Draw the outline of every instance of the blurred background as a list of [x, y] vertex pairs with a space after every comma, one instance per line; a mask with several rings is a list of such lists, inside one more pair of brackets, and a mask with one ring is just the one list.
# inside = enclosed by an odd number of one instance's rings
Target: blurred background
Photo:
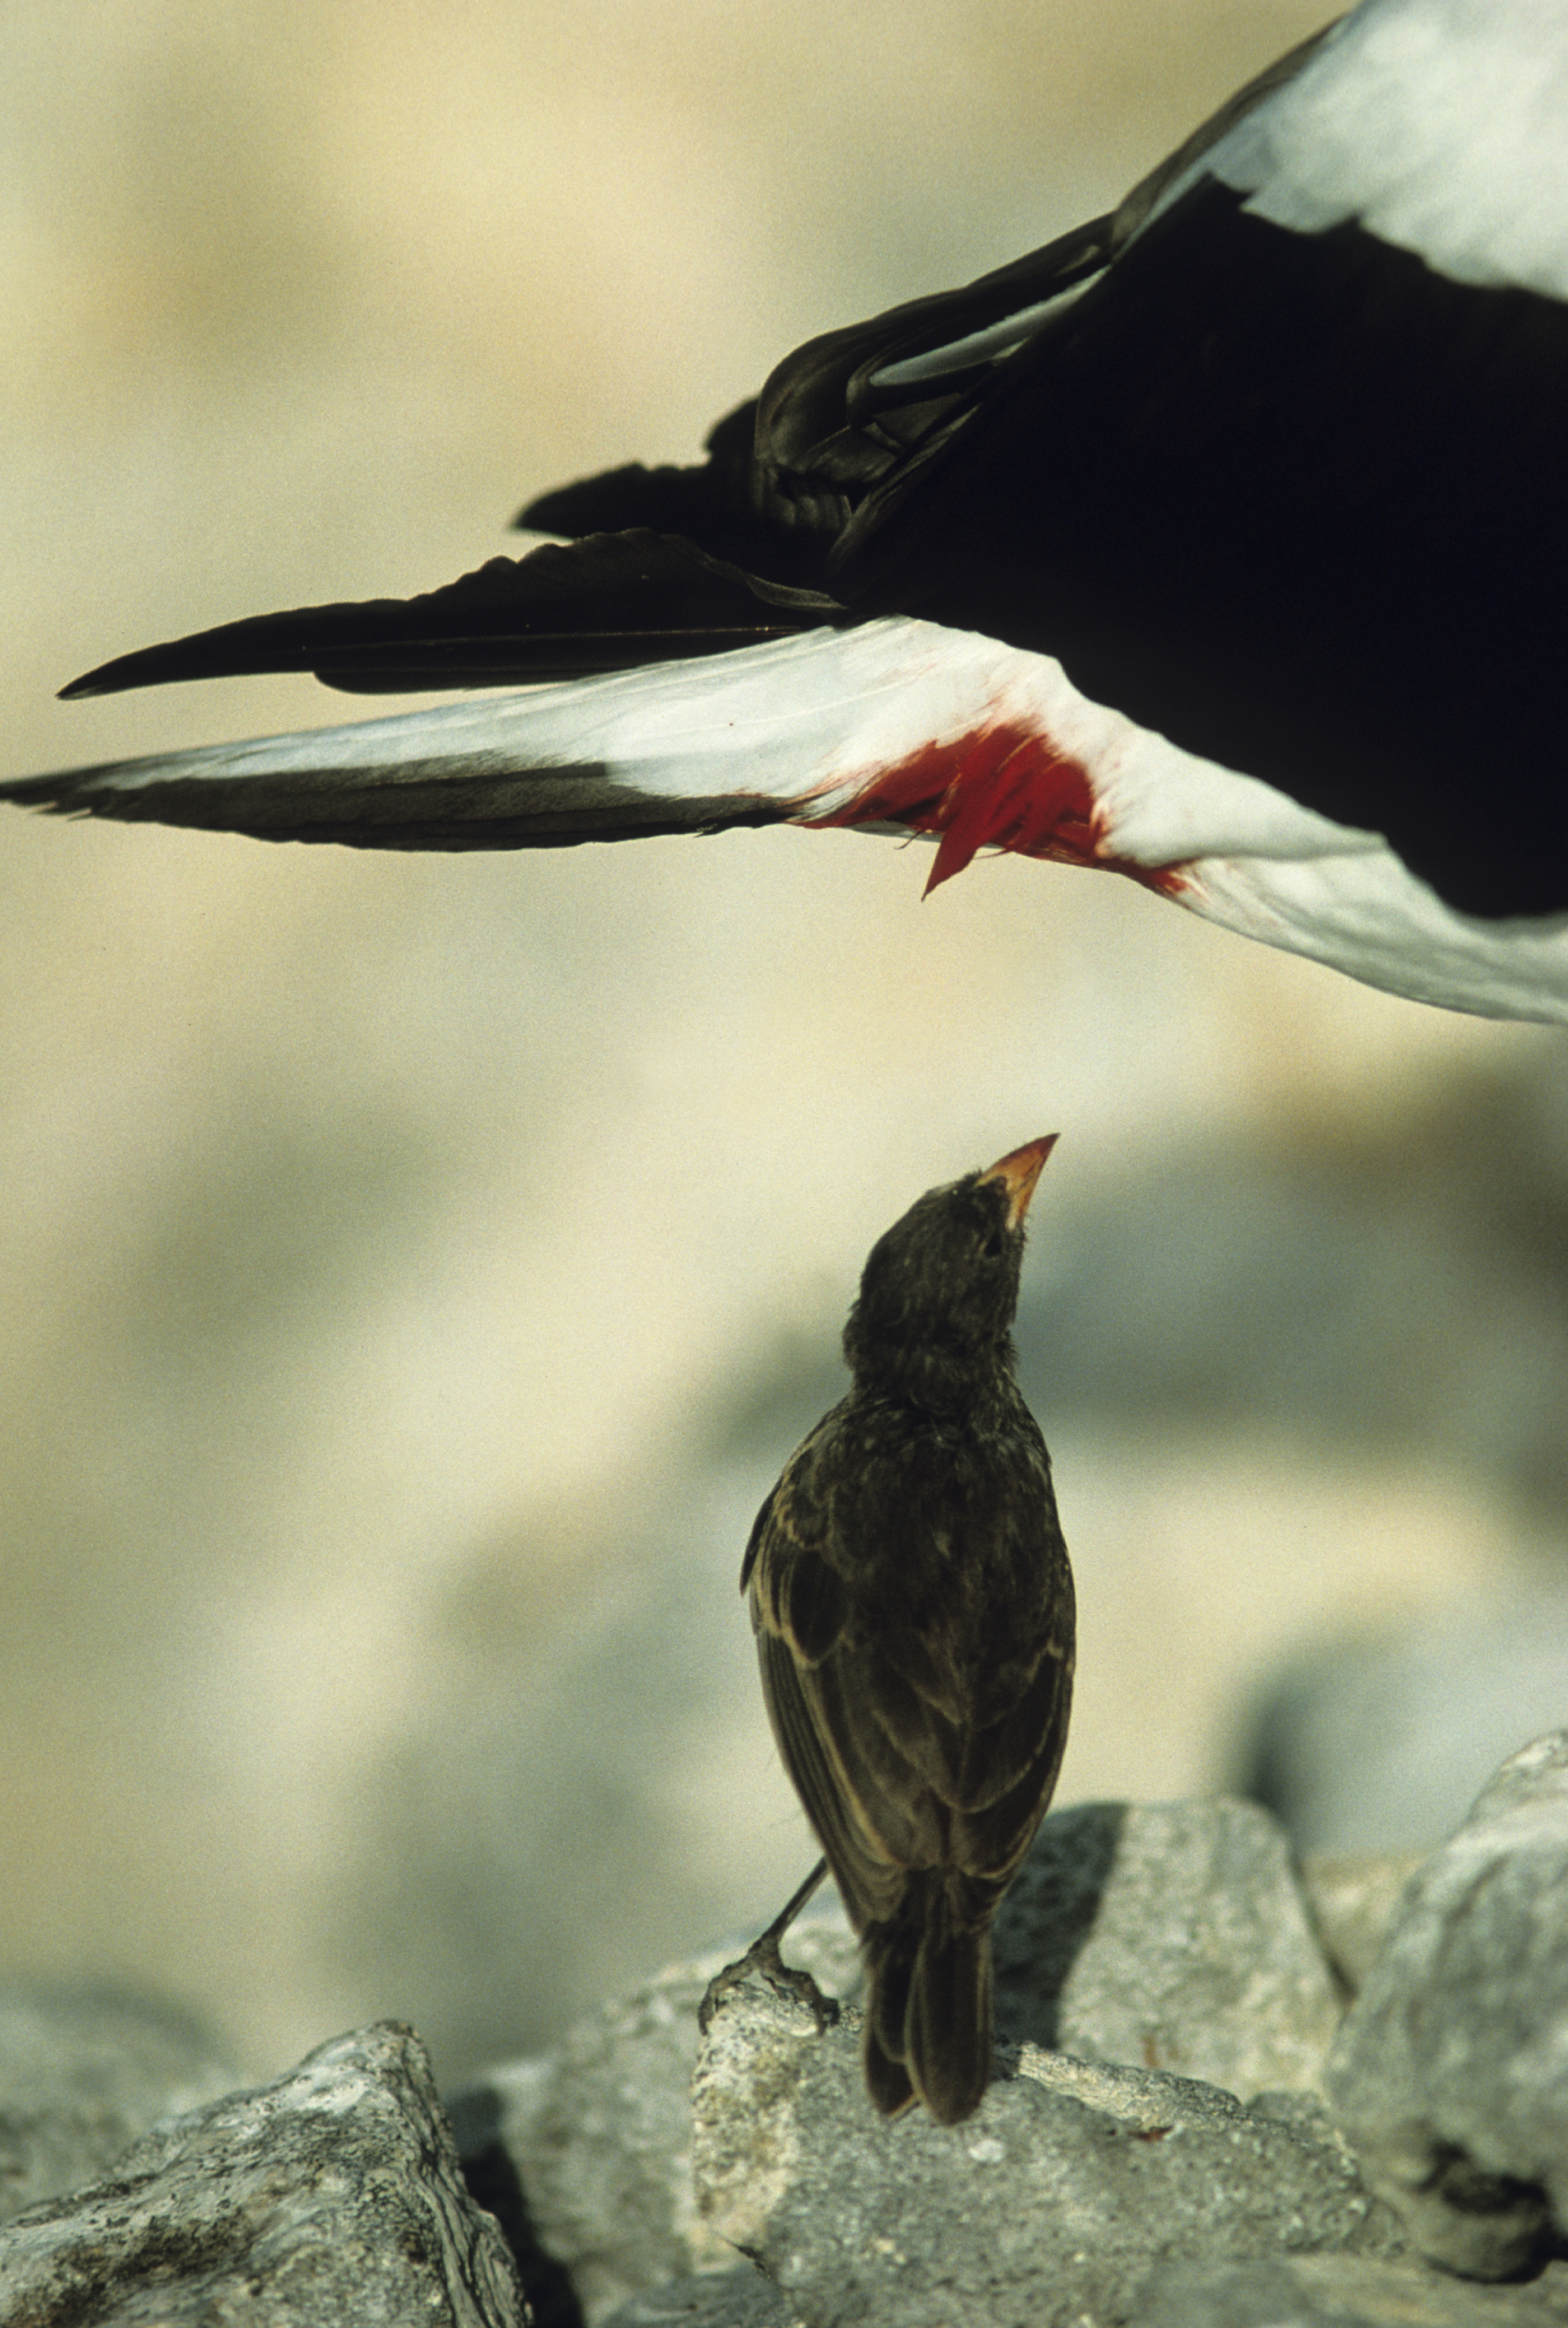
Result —
[[[153, 1984], [210, 2012], [261, 2070], [376, 2013], [415, 2019], [446, 2079], [552, 2034], [622, 1981], [772, 1912], [812, 1854], [765, 1726], [736, 1576], [752, 1512], [798, 1434], [840, 1389], [835, 1340], [868, 1245], [917, 1193], [1047, 1129], [1064, 1135], [1038, 1200], [1021, 1338], [1030, 1394], [1052, 1444], [1082, 1602], [1079, 1697], [1060, 1799], [1256, 1784], [1312, 1845], [1433, 1840], [1504, 1752], [1565, 1712], [1568, 1066], [1562, 1035], [1446, 1018], [1210, 930], [1118, 879], [999, 859], [920, 903], [925, 854], [843, 835], [750, 834], [522, 857], [397, 859], [5, 813], [0, 830], [0, 1969]], [[525, 493], [631, 456], [677, 460], [802, 337], [1008, 259], [1108, 202], [1239, 81], [1316, 24], [1323, 0], [11, 0], [0, 15], [0, 666], [7, 774], [355, 716], [310, 681], [242, 681], [61, 707], [54, 688], [118, 650], [270, 606], [427, 588], [496, 553]]]

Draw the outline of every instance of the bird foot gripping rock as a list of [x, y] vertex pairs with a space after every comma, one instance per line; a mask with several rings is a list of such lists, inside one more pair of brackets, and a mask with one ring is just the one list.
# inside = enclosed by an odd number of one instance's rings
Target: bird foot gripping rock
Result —
[[698, 2029], [706, 2037], [713, 2021], [729, 1999], [755, 1979], [765, 1983], [777, 1996], [795, 1998], [811, 2014], [820, 2034], [834, 2025], [840, 2017], [840, 2004], [823, 1992], [808, 1968], [785, 1965], [783, 1959], [778, 1938], [771, 1930], [764, 1934], [743, 1957], [723, 1968], [709, 1984], [698, 2008]]
[[930, 2328], [961, 2320], [970, 2328], [1075, 2318], [1122, 2318], [1152, 2270], [1164, 2264], [1244, 2258], [1281, 2248], [1389, 2256], [1402, 2245], [1394, 2216], [1366, 2191], [1319, 2104], [1301, 2094], [1246, 2108], [1232, 2096], [1193, 2080], [1047, 2053], [1032, 2045], [998, 2058], [999, 2079], [963, 2126], [944, 2128], [920, 2110], [891, 2121], [878, 2117], [864, 2090], [859, 2059], [861, 2015], [851, 2008], [820, 2036], [794, 2001], [758, 1977], [734, 1987], [700, 2047], [694, 2079], [693, 2176], [705, 2226], [758, 2263], [800, 2315], [822, 2328]]

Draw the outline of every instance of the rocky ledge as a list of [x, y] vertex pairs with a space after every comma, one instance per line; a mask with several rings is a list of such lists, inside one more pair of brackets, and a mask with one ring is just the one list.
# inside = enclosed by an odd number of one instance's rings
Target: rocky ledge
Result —
[[[0, 2328], [356, 2322], [556, 2328], [1538, 2328], [1568, 2323], [1568, 1732], [1541, 1740], [1505, 1765], [1451, 1841], [1422, 1865], [1293, 1866], [1267, 1815], [1240, 1802], [1084, 1806], [1052, 1816], [997, 1926], [998, 2076], [979, 2113], [958, 2129], [876, 2118], [859, 2082], [855, 1948], [839, 1916], [819, 1913], [788, 1944], [844, 2008], [831, 2028], [758, 1976], [732, 1989], [700, 2040], [696, 2005], [729, 1949], [670, 1969], [575, 2029], [549, 2057], [497, 2068], [439, 2109], [418, 2039], [390, 2025], [338, 2039], [268, 2088], [211, 2098], [222, 2064], [187, 2041], [114, 2022], [127, 2070], [80, 2005], [0, 2004], [1, 2214], [27, 2201], [0, 2234]], [[52, 2074], [40, 2028], [60, 2036]]]

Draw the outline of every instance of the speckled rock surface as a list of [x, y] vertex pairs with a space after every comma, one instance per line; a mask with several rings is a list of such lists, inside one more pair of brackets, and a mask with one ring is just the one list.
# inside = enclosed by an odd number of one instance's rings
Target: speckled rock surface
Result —
[[1376, 2187], [1399, 2208], [1422, 2251], [1451, 2269], [1494, 2279], [1511, 2276], [1568, 2247], [1568, 1732], [1555, 1732], [1511, 1757], [1480, 1795], [1466, 1822], [1410, 1882], [1392, 1931], [1342, 2029], [1329, 2060], [1329, 2089], [1337, 2117]]
[[357, 2328], [524, 2328], [527, 2314], [512, 2262], [495, 2223], [470, 2201], [419, 2041], [407, 2029], [383, 2023], [319, 2047], [295, 2071], [263, 2089], [237, 2094], [162, 2125], [118, 2159], [111, 2178], [28, 2211], [0, 2232], [0, 2328], [211, 2328], [218, 2322], [265, 2328], [312, 2328], [351, 2320]]
[[1218, 2265], [1179, 2265], [1159, 2269], [1138, 2293], [1126, 2328], [1558, 2328], [1568, 2316], [1568, 2267], [1554, 2267], [1541, 2281], [1507, 2290], [1459, 2280], [1411, 2261], [1386, 2261], [1349, 2255], [1321, 2254], [1270, 2258]]
[[[1279, 1830], [1266, 1814], [1240, 1802], [1209, 1799], [1160, 1806], [1090, 1805], [1051, 1815], [996, 1922], [998, 2035], [1059, 2046], [1082, 2056], [1177, 2070], [1249, 2097], [1263, 2089], [1312, 2089], [1339, 2014], [1331, 1975], [1316, 1939]], [[493, 2141], [503, 2146], [527, 2205], [526, 2244], [563, 2266], [590, 2324], [636, 2292], [729, 2264], [732, 2252], [696, 2211], [691, 2194], [691, 2074], [698, 2050], [696, 2010], [710, 1976], [740, 1951], [740, 1942], [662, 1973], [575, 2028], [551, 2055], [500, 2067], [450, 2102], [465, 2158]], [[860, 1989], [856, 1944], [835, 1900], [794, 1927], [785, 1950], [831, 1995], [852, 2001]]]
[[1429, 1854], [1422, 1851], [1394, 1854], [1310, 1854], [1300, 1864], [1300, 1882], [1320, 1944], [1347, 1997], [1359, 1993], [1392, 1928], [1407, 1884]]
[[997, 1920], [995, 1936], [998, 2037], [1030, 2041], [1081, 2057], [1160, 2070], [1217, 2085], [1244, 2099], [1269, 2089], [1314, 2089], [1340, 2015], [1337, 1994], [1279, 1826], [1258, 1807], [1221, 1797], [1150, 1806], [1107, 1803], [1079, 1806], [1050, 1816]]
[[[697, 2010], [710, 1978], [745, 1948], [741, 1940], [672, 1967], [579, 2023], [550, 2055], [502, 2066], [453, 2098], [450, 2106], [467, 2155], [472, 2128], [484, 2124], [504, 2146], [524, 2195], [531, 2234], [544, 2252], [565, 2268], [590, 2327], [632, 2295], [695, 2272], [732, 2268], [735, 2253], [701, 2220], [692, 2194], [690, 2080], [698, 2050]], [[826, 1991], [855, 1995], [859, 1967], [854, 1938], [837, 1908], [798, 1923], [786, 1945], [790, 1961], [810, 1968]]]
[[797, 2328], [799, 2314], [756, 2269], [746, 2264], [729, 2270], [684, 2277], [627, 2300], [606, 2318], [602, 2328]]
[[1119, 2320], [1156, 2264], [1327, 2249], [1389, 2256], [1403, 2247], [1396, 2220], [1365, 2188], [1319, 2102], [1306, 2095], [1282, 2095], [1252, 2110], [1216, 2088], [1147, 2070], [1078, 2061], [1028, 2045], [969, 2122], [944, 2130], [916, 2111], [893, 2123], [877, 2118], [862, 2089], [856, 2012], [822, 2033], [796, 2000], [753, 1979], [733, 1989], [711, 2023], [694, 2076], [694, 2169], [699, 2202], [709, 2229], [756, 2260], [812, 2328], [1066, 2328], [1069, 2322]]

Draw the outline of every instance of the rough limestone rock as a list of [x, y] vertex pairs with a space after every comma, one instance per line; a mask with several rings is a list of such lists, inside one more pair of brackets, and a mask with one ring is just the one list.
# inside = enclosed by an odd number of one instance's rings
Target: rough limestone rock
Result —
[[[1051, 1815], [998, 1919], [995, 1934], [999, 2036], [1199, 2077], [1246, 2098], [1264, 2089], [1312, 2089], [1339, 2014], [1332, 1977], [1318, 1945], [1279, 1830], [1263, 1812], [1240, 1802], [1202, 1800], [1162, 1806], [1090, 1805]], [[552, 2055], [499, 2068], [449, 2102], [472, 2188], [506, 2220], [537, 2310], [551, 2310], [544, 2271], [563, 2267], [590, 2324], [635, 2293], [730, 2265], [733, 2252], [702, 2220], [692, 2201], [690, 2078], [698, 2050], [696, 2010], [711, 1974], [742, 1951], [740, 1942], [675, 1967], [579, 2024]], [[814, 1910], [790, 1933], [785, 1953], [840, 2000], [860, 1994], [856, 1942], [836, 1901]], [[496, 2192], [500, 2167], [519, 2195], [519, 2213]]]
[[385, 2023], [319, 2047], [293, 2072], [263, 2089], [238, 2094], [159, 2126], [117, 2160], [112, 2179], [30, 2210], [0, 2232], [0, 2328], [211, 2328], [218, 2322], [265, 2328], [316, 2328], [340, 2322], [377, 2328], [522, 2328], [527, 2316], [514, 2267], [496, 2224], [470, 2201], [419, 2041], [408, 2030]]
[[1156, 2271], [1135, 2299], [1126, 2328], [1560, 2328], [1568, 2316], [1568, 2267], [1555, 2267], [1529, 2286], [1503, 2289], [1460, 2281], [1412, 2262], [1383, 2261], [1341, 2253], [1282, 2257], [1218, 2265], [1178, 2265]]
[[160, 2119], [213, 2100], [242, 2082], [240, 2071], [205, 2029], [168, 2005], [110, 1993], [14, 1986], [0, 1987], [0, 2222], [53, 2196], [94, 2182], [117, 2156]]
[[1315, 1928], [1326, 1954], [1347, 1996], [1355, 1996], [1363, 1985], [1393, 1926], [1407, 1883], [1429, 1854], [1424, 1853], [1310, 1854], [1301, 1862], [1300, 1879]]
[[995, 1924], [998, 2037], [1202, 2079], [1246, 2099], [1269, 2089], [1314, 2090], [1339, 2019], [1339, 2004], [1280, 1827], [1257, 1806], [1221, 1798], [1149, 1806], [1107, 1803], [1080, 1806], [1049, 1816]]
[[1541, 1738], [1504, 1764], [1452, 1839], [1412, 1879], [1392, 1932], [1342, 2030], [1329, 2060], [1329, 2091], [1338, 2118], [1375, 2185], [1400, 2209], [1419, 2248], [1449, 2268], [1487, 2278], [1505, 2278], [1568, 2247], [1568, 1731]]
[[1521, 1741], [1561, 1723], [1568, 1698], [1568, 1591], [1558, 1585], [1432, 1613], [1378, 1636], [1356, 1635], [1300, 1652], [1278, 1670], [1257, 1705], [1238, 1756], [1246, 1790], [1279, 1817], [1300, 1853], [1432, 1852], [1458, 1824], [1489, 1774]]
[[[690, 2080], [698, 2050], [697, 2009], [712, 1976], [744, 1951], [744, 1939], [675, 1967], [578, 2024], [552, 2054], [502, 2067], [452, 2098], [450, 2107], [466, 2164], [498, 2137], [521, 2186], [530, 2242], [566, 2270], [589, 2328], [628, 2297], [690, 2274], [732, 2268], [735, 2253], [700, 2220], [692, 2195]], [[826, 1992], [856, 1994], [859, 1976], [856, 1943], [840, 1910], [798, 1923], [787, 1944], [790, 1961], [811, 1970]]]
[[863, 2090], [855, 2011], [823, 2032], [799, 2001], [755, 1977], [731, 1990], [712, 2022], [695, 2070], [693, 2165], [699, 2202], [709, 2229], [755, 2259], [812, 2328], [1064, 2328], [1081, 2320], [1119, 2321], [1157, 2264], [1319, 2250], [1393, 2255], [1403, 2244], [1395, 2218], [1366, 2190], [1319, 2103], [1306, 2094], [1276, 2096], [1250, 2110], [1219, 2089], [1159, 2073], [1021, 2049], [1015, 2074], [992, 2088], [976, 2116], [957, 2128], [941, 2129], [918, 2111], [891, 2122], [877, 2119]]
[[766, 2278], [750, 2265], [744, 2265], [728, 2271], [687, 2276], [629, 2299], [606, 2319], [602, 2328], [796, 2328], [798, 2315]]
[[[1158, 2267], [1134, 2295], [1124, 2328], [1561, 2328], [1568, 2316], [1568, 2264], [1555, 2265], [1528, 2286], [1502, 2288], [1456, 2279], [1413, 2259], [1387, 2260], [1338, 2253], [1281, 2256], [1214, 2264], [1178, 2264]], [[631, 2300], [607, 2319], [604, 2328], [796, 2328], [801, 2315], [756, 2269], [745, 2266], [734, 2272], [681, 2280]], [[1086, 2315], [1075, 2328], [1103, 2328]]]

